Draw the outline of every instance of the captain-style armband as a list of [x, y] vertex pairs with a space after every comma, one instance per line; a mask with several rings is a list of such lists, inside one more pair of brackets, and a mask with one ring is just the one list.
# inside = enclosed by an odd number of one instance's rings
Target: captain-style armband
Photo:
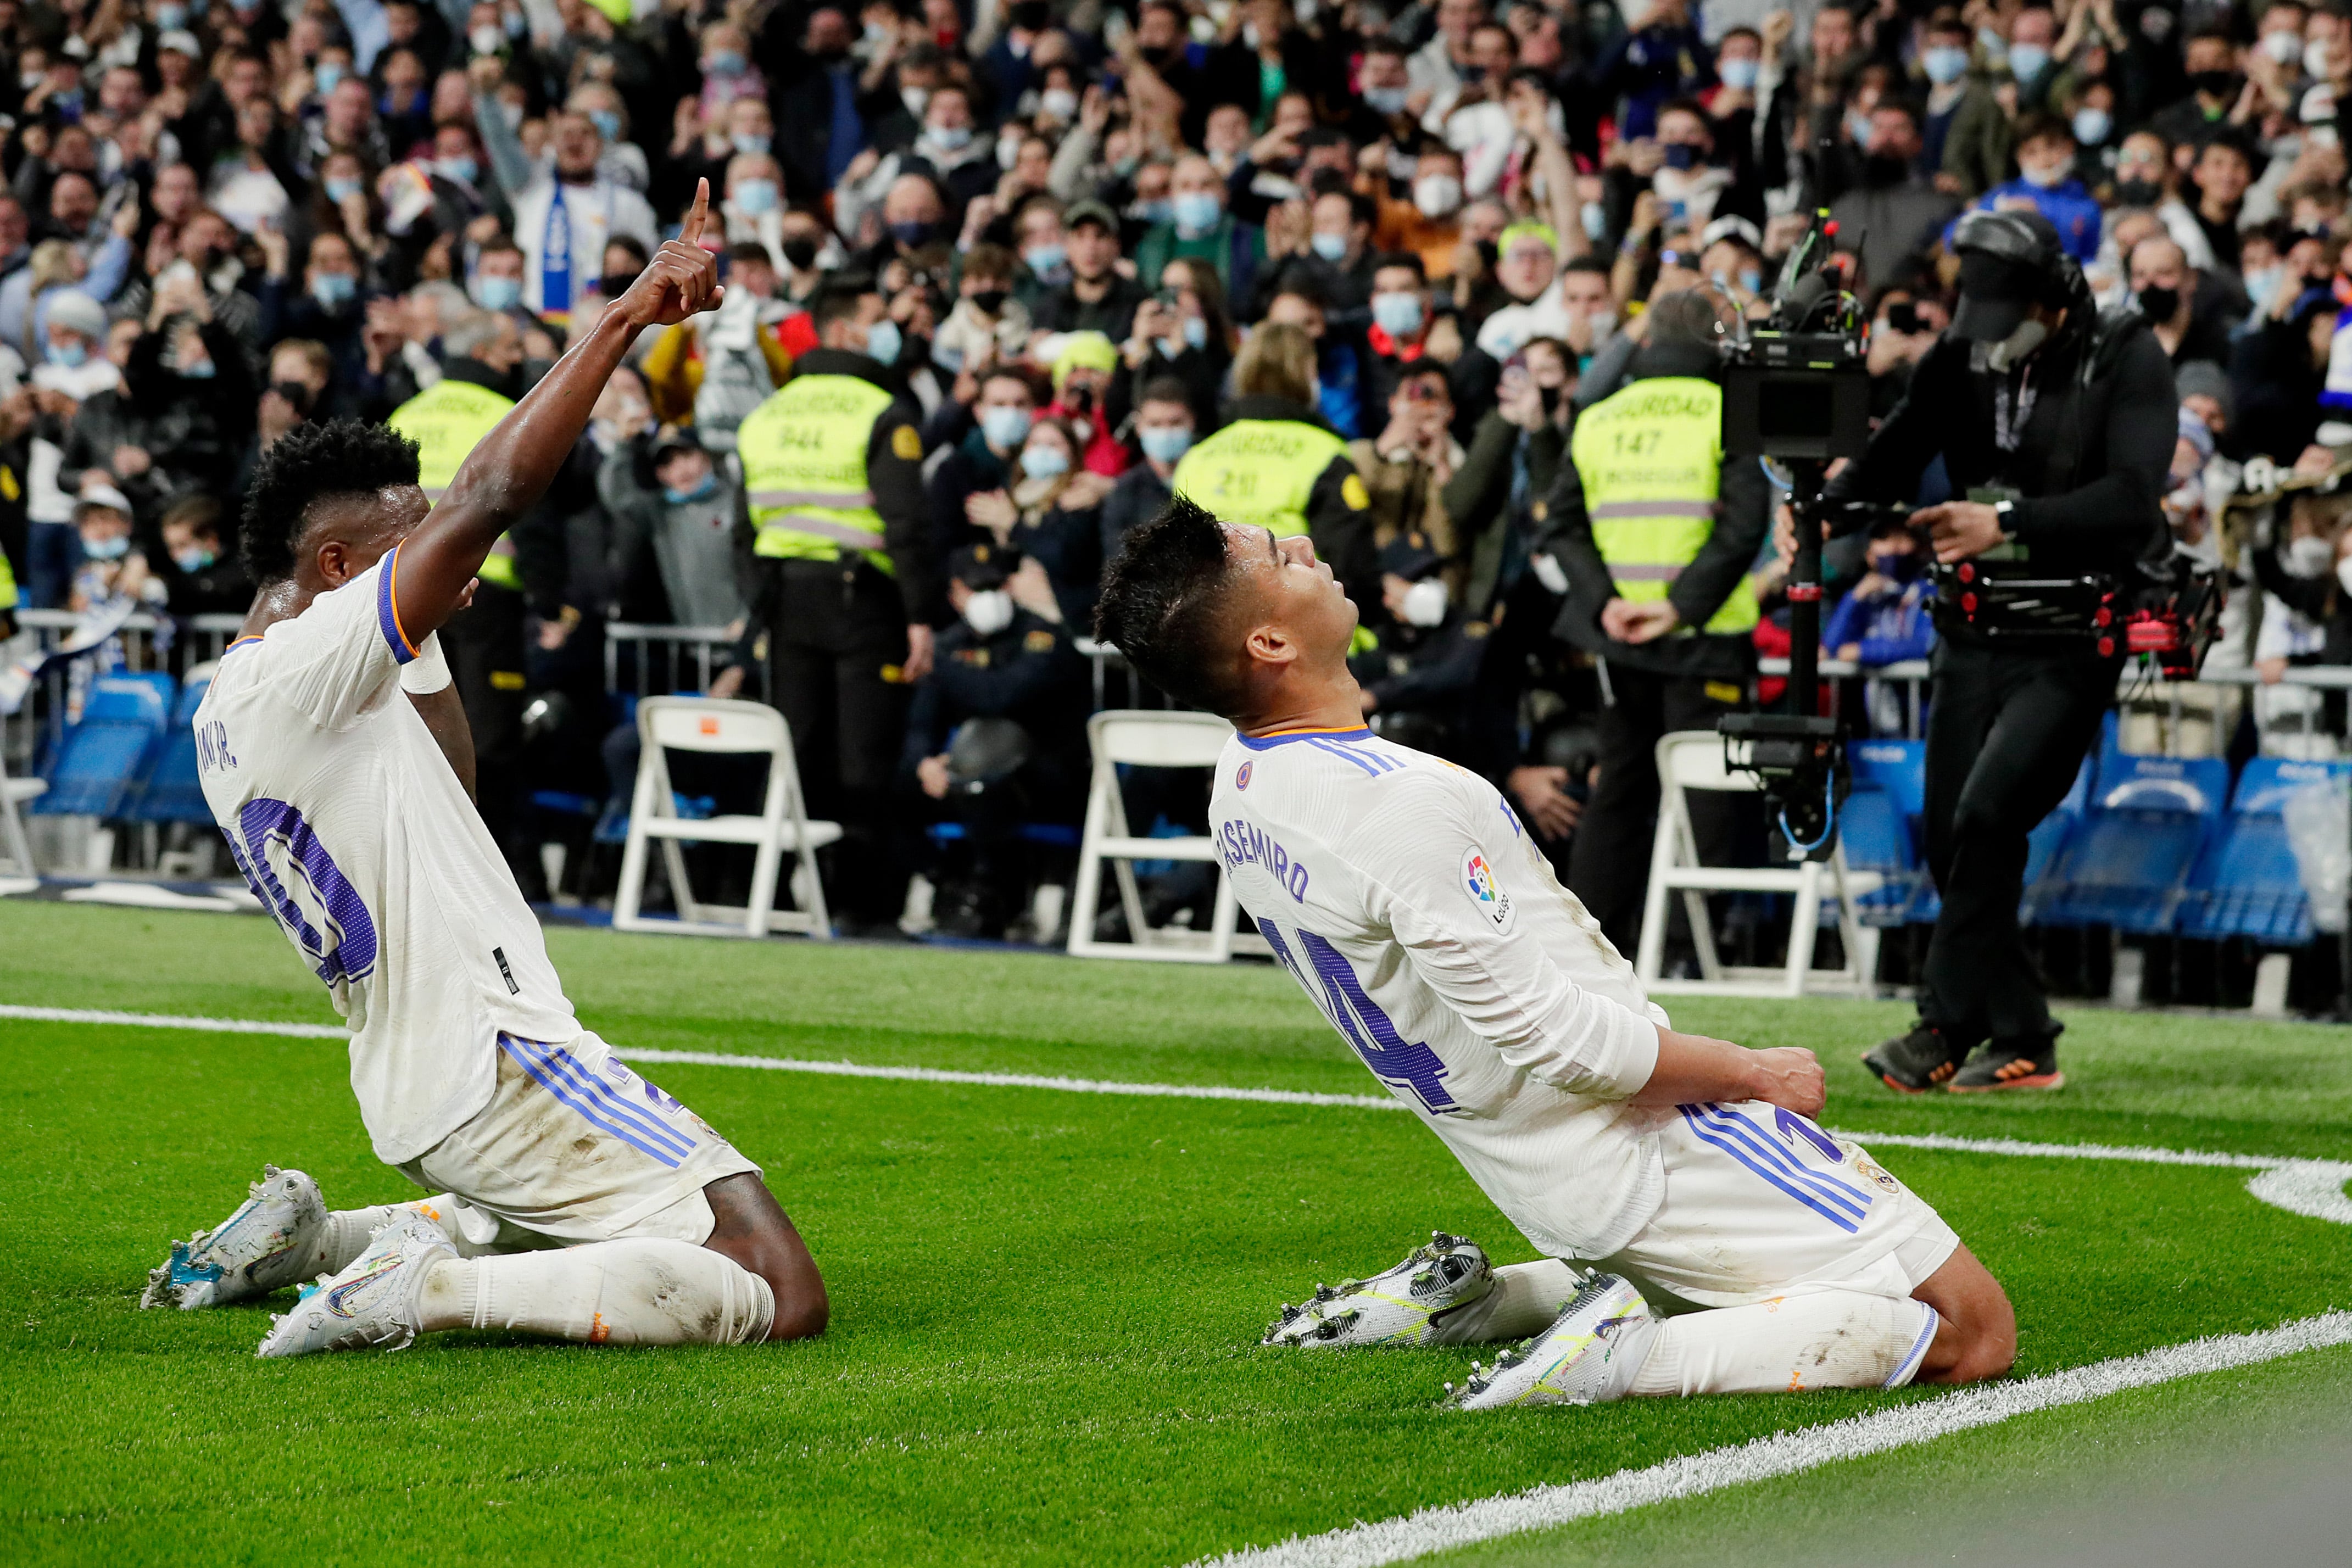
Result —
[[401, 668], [400, 683], [403, 691], [415, 695], [427, 695], [442, 691], [452, 684], [453, 676], [439, 643], [436, 632], [426, 636], [415, 658]]

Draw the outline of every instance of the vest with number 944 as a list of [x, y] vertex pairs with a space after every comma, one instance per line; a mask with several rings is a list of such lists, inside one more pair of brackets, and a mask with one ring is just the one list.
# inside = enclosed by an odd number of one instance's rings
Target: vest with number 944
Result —
[[866, 462], [876, 423], [894, 404], [891, 393], [855, 376], [805, 373], [791, 380], [746, 417], [737, 432], [751, 517], [756, 530], [754, 553], [765, 558], [835, 560], [845, 550], [859, 550], [885, 572], [893, 566], [885, 550], [885, 522], [875, 507]]
[[[386, 422], [390, 427], [419, 444], [420, 484], [429, 503], [437, 506], [468, 455], [515, 406], [514, 401], [478, 384], [446, 377], [396, 409]], [[501, 532], [478, 572], [481, 580], [517, 592], [521, 589], [515, 548], [509, 536]]]
[[[1661, 601], [1711, 537], [1716, 525], [1722, 461], [1720, 387], [1701, 378], [1655, 377], [1637, 381], [1580, 415], [1570, 443], [1596, 546], [1609, 569], [1615, 596], [1635, 602]], [[1709, 634], [1738, 634], [1753, 629], [1759, 616], [1753, 591], [1744, 576], [1702, 629]]]

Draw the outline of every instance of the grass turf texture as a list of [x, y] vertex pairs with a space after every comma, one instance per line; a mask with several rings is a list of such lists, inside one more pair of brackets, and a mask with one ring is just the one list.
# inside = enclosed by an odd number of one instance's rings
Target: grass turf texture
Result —
[[[600, 1351], [454, 1334], [396, 1356], [257, 1363], [262, 1312], [137, 1313], [138, 1287], [169, 1239], [224, 1216], [266, 1159], [309, 1168], [338, 1206], [414, 1195], [371, 1158], [331, 1042], [0, 1020], [0, 1103], [13, 1134], [0, 1160], [0, 1549], [8, 1561], [157, 1562], [197, 1544], [220, 1560], [548, 1558], [1163, 1563], [1434, 1504], [1611, 1472], [1933, 1392], [1664, 1401], [1477, 1420], [1432, 1408], [1471, 1352], [1276, 1354], [1254, 1343], [1275, 1305], [1322, 1280], [1383, 1267], [1433, 1226], [1474, 1235], [1507, 1261], [1530, 1251], [1412, 1118], [1389, 1113], [837, 1079], [663, 1064], [653, 1074], [761, 1162], [828, 1276], [835, 1326], [817, 1343], [762, 1350]], [[1371, 1092], [1370, 1080], [1286, 977], [1269, 968], [1085, 964], [1031, 955], [709, 943], [556, 930], [549, 945], [586, 1023], [616, 1044], [1112, 1078]], [[1943, 1210], [2009, 1287], [2022, 1321], [2020, 1371], [2032, 1374], [2345, 1305], [2352, 1235], [2252, 1200], [2237, 1172], [1888, 1150], [1885, 1160]], [[2343, 1034], [2313, 1027], [2087, 1012], [2062, 1048], [2076, 1086], [2056, 1095], [1895, 1101], [1853, 1060], [1906, 1016], [1894, 1006], [1673, 1001], [1681, 1026], [1823, 1052], [1835, 1126], [2343, 1157], [2352, 1067]], [[321, 1022], [332, 1015], [273, 926], [256, 920], [0, 903], [0, 1002]], [[2043, 1416], [1829, 1471], [1856, 1498], [1911, 1499], [1957, 1475], [2002, 1500], [2104, 1442], [2118, 1455], [2209, 1425], [2228, 1391], [2290, 1386], [2340, 1405], [2352, 1388], [2352, 1353], [2330, 1352]], [[1684, 1562], [1824, 1514], [1820, 1478], [1800, 1478], [1475, 1551], [1465, 1562]]]

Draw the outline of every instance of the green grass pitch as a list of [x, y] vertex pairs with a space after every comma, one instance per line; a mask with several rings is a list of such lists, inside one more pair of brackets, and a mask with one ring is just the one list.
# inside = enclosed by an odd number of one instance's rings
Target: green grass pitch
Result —
[[[1935, 1392], [1655, 1401], [1477, 1419], [1433, 1407], [1471, 1352], [1275, 1354], [1255, 1343], [1275, 1307], [1321, 1281], [1384, 1267], [1433, 1227], [1472, 1235], [1506, 1261], [1532, 1254], [1412, 1118], [1373, 1111], [863, 1080], [665, 1064], [648, 1071], [761, 1163], [828, 1278], [835, 1320], [821, 1342], [758, 1350], [614, 1351], [450, 1334], [401, 1354], [257, 1363], [263, 1312], [138, 1312], [139, 1288], [171, 1239], [222, 1218], [266, 1159], [310, 1170], [337, 1207], [414, 1195], [372, 1158], [331, 1041], [0, 1020], [0, 1560], [11, 1563], [950, 1563], [1170, 1564], [1439, 1504], [1637, 1467]], [[1143, 1081], [1378, 1092], [1288, 979], [1268, 967], [1164, 967], [1006, 953], [700, 942], [558, 929], [549, 945], [586, 1024], [617, 1045]], [[2147, 1389], [1818, 1472], [1454, 1553], [1477, 1563], [1807, 1562], [1840, 1540], [1904, 1562], [1987, 1500], [2072, 1508], [2154, 1465], [2224, 1470], [2351, 1420], [2352, 1349]], [[1938, 1207], [2008, 1286], [2021, 1320], [2020, 1374], [2036, 1374], [2351, 1304], [2352, 1231], [2261, 1204], [2240, 1172], [1886, 1149], [1880, 1156]], [[1832, 1126], [2346, 1158], [2352, 1040], [2338, 1030], [2177, 1016], [2075, 1013], [2063, 1047], [2074, 1086], [2054, 1095], [1894, 1100], [1859, 1069], [1857, 1051], [1908, 1016], [1895, 1005], [1670, 1001], [1678, 1024], [1759, 1044], [1811, 1045], [1829, 1064]], [[0, 903], [0, 1003], [331, 1023], [323, 993], [263, 920]]]

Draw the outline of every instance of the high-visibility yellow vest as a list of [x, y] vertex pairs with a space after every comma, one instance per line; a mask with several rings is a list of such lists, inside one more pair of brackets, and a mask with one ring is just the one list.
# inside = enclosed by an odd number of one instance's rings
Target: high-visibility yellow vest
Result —
[[0, 612], [12, 611], [17, 607], [19, 601], [18, 588], [10, 563], [5, 551], [0, 551]]
[[[1580, 415], [1570, 443], [1596, 545], [1610, 570], [1615, 595], [1633, 602], [1661, 601], [1710, 538], [1717, 522], [1721, 465], [1721, 390], [1715, 383], [1699, 378], [1655, 377], [1635, 382]], [[1745, 576], [1703, 628], [1709, 634], [1736, 634], [1752, 630], [1759, 617], [1753, 590]]]
[[774, 559], [837, 559], [845, 549], [860, 550], [885, 572], [894, 569], [886, 549], [885, 521], [875, 508], [866, 461], [877, 422], [894, 404], [891, 393], [856, 376], [821, 373], [796, 376], [761, 402], [740, 425], [737, 436], [751, 517], [756, 529], [754, 554]]
[[[391, 428], [418, 442], [420, 483], [429, 502], [437, 505], [470, 453], [515, 406], [514, 402], [483, 386], [446, 377], [396, 409], [386, 421]], [[515, 549], [509, 535], [500, 534], [478, 573], [482, 580], [512, 591], [521, 591]]]
[[1339, 437], [1315, 425], [1292, 420], [1236, 420], [1194, 445], [1180, 460], [1172, 475], [1171, 487], [1224, 521], [1268, 528], [1277, 538], [1303, 534], [1309, 530], [1307, 508], [1313, 488], [1334, 459], [1346, 456], [1346, 444]]

